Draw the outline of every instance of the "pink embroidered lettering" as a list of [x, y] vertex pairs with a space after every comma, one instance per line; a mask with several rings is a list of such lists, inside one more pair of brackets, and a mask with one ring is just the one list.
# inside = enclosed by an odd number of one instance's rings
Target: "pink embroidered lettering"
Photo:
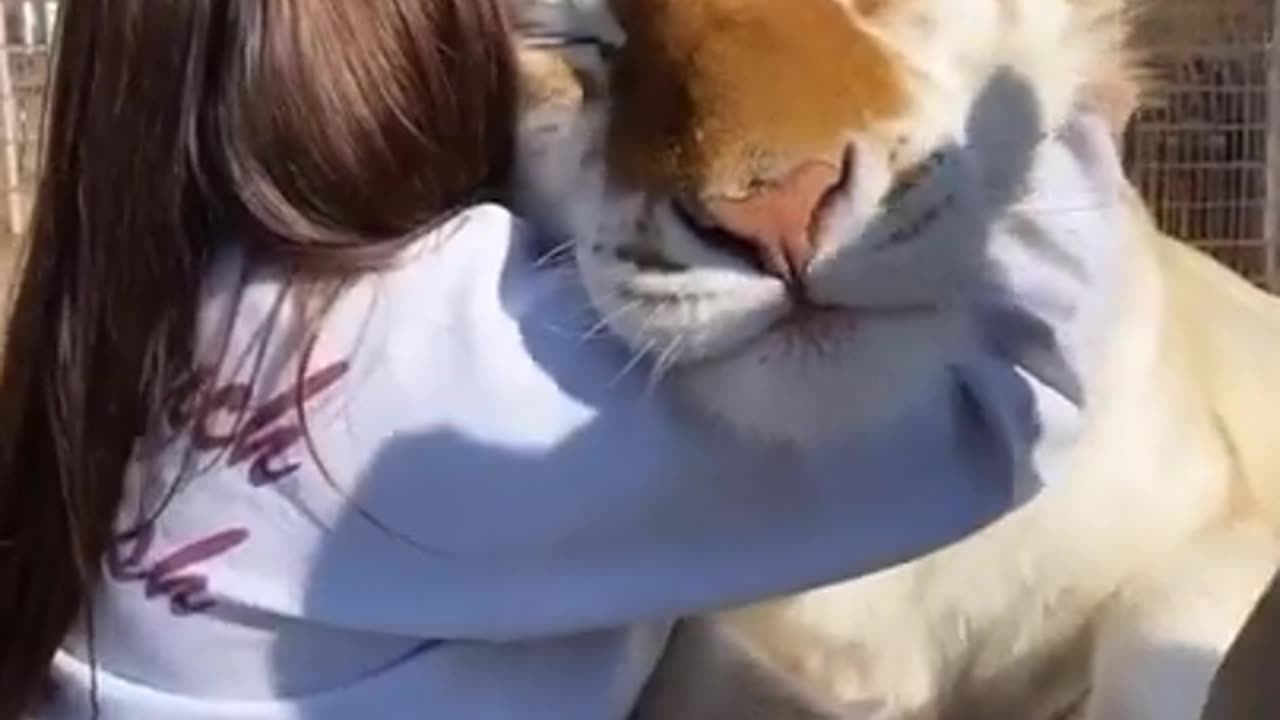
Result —
[[[107, 554], [107, 571], [109, 576], [118, 582], [142, 585], [143, 595], [148, 598], [164, 597], [169, 600], [170, 610], [176, 617], [207, 611], [215, 605], [208, 595], [208, 577], [201, 573], [183, 573], [183, 571], [227, 554], [247, 541], [251, 535], [247, 529], [237, 528], [217, 533], [180, 547], [157, 561], [151, 561], [148, 557], [154, 541], [154, 523], [146, 522], [119, 538]], [[132, 544], [126, 556], [121, 554], [121, 547]]]
[[200, 453], [228, 450], [226, 461], [228, 467], [247, 465], [249, 483], [256, 488], [277, 482], [295, 473], [301, 464], [286, 459], [286, 455], [305, 437], [299, 419], [287, 417], [296, 408], [302, 408], [338, 383], [349, 372], [349, 362], [338, 361], [310, 373], [298, 383], [254, 406], [251, 387], [243, 383], [230, 383], [204, 391], [209, 373], [203, 370], [177, 386], [174, 400], [167, 405], [165, 416], [171, 434], [159, 447], [168, 445], [172, 437], [189, 429], [193, 448]]
[[[198, 453], [226, 451], [226, 468], [247, 465], [249, 486], [260, 487], [285, 479], [300, 469], [300, 463], [287, 456], [305, 437], [299, 417], [289, 418], [290, 411], [302, 407], [336, 385], [349, 372], [349, 363], [344, 360], [322, 367], [276, 395], [254, 405], [251, 386], [240, 382], [209, 388], [212, 373], [201, 369], [176, 384], [162, 415], [163, 433], [151, 452], [166, 447], [187, 431], [193, 448]], [[157, 559], [152, 556], [155, 539], [155, 518], [139, 519], [135, 527], [117, 537], [105, 560], [107, 576], [120, 583], [140, 585], [144, 598], [167, 598], [171, 614], [182, 616], [206, 612], [216, 605], [209, 591], [209, 576], [197, 570], [200, 566], [230, 553], [251, 539], [249, 530], [235, 527], [188, 543]]]

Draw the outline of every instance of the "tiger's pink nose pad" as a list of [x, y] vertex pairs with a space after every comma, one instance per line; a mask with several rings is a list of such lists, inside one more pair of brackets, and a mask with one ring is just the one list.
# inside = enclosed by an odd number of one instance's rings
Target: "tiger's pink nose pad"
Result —
[[841, 181], [841, 169], [826, 162], [812, 161], [801, 165], [782, 178], [743, 198], [737, 199], [712, 198], [705, 201], [705, 207], [714, 222], [737, 239], [748, 244], [760, 257], [765, 269], [785, 280], [793, 281], [801, 277], [816, 252], [813, 234], [815, 217], [827, 196]]

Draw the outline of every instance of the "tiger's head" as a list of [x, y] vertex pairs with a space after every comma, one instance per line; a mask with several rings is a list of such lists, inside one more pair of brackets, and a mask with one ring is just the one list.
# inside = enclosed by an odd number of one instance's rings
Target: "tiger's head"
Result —
[[[964, 299], [983, 277], [982, 243], [1004, 207], [1014, 202], [1037, 144], [1086, 97], [1122, 100], [1127, 83], [1122, 0], [515, 0], [527, 35], [521, 54], [523, 89], [516, 192], [519, 208], [575, 253], [578, 271], [604, 323], [704, 409], [757, 437], [806, 444], [901, 411], [942, 372], [959, 345], [974, 342], [975, 330]], [[536, 37], [556, 37], [555, 47], [540, 47]]]

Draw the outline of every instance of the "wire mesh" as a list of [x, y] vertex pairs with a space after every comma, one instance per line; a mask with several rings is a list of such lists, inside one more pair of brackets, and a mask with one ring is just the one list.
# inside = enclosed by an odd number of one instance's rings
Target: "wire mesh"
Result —
[[1149, 51], [1155, 84], [1129, 129], [1124, 147], [1126, 166], [1166, 232], [1201, 246], [1258, 283], [1277, 288], [1275, 202], [1274, 155], [1277, 151], [1277, 83], [1275, 39], [1276, 0], [1167, 0], [1152, 3], [1139, 26], [1140, 44]]

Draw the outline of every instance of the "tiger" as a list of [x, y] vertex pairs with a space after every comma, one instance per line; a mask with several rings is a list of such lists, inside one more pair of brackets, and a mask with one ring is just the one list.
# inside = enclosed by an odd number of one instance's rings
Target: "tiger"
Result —
[[[516, 3], [521, 26], [553, 29], [520, 40], [521, 94], [513, 198], [518, 209], [564, 245], [607, 331], [653, 360], [654, 368], [707, 418], [755, 440], [805, 446], [894, 416], [972, 330], [954, 300], [977, 271], [972, 237], [1015, 213], [1010, 198], [1030, 152], [1083, 105], [1093, 107], [1120, 133], [1144, 89], [1143, 53], [1134, 40], [1135, 8], [1124, 0], [529, 0]], [[1280, 560], [1280, 384], [1269, 376], [1280, 341], [1280, 302], [1199, 250], [1162, 232], [1135, 187], [1118, 187], [1116, 304], [1079, 381], [1089, 398], [1078, 433], [1054, 461], [1062, 477], [1009, 515], [946, 548], [863, 578], [683, 623], [641, 701], [637, 717], [688, 720], [866, 717], [924, 720], [1198, 719], [1216, 667]]]

